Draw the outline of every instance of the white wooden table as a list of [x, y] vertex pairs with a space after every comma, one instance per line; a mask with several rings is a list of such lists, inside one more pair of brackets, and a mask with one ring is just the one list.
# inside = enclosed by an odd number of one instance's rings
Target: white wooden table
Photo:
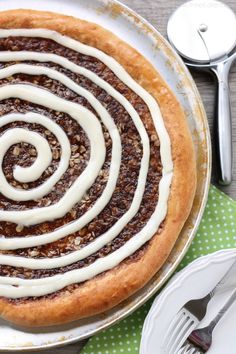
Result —
[[[186, 1], [180, 0], [122, 0], [124, 4], [125, 4], [133, 9], [155, 26], [165, 37], [166, 35], [166, 27], [168, 19], [175, 8]], [[204, 73], [194, 72], [193, 75], [201, 95], [207, 114], [211, 130], [212, 130], [214, 115], [214, 90], [215, 86], [212, 77]], [[219, 187], [225, 192], [233, 198], [236, 199], [236, 64], [232, 70], [230, 78], [232, 105], [233, 127], [234, 157], [235, 162], [234, 165], [234, 176], [232, 184], [227, 187]], [[75, 344], [58, 349], [54, 349], [45, 351], [42, 353], [49, 354], [79, 354], [81, 347], [86, 343], [85, 342]], [[236, 13], [236, 0], [224, 0], [223, 2], [229, 5]], [[214, 152], [213, 155], [213, 165], [212, 180], [216, 185], [216, 175], [214, 157]], [[214, 150], [214, 143], [213, 145], [213, 152]]]

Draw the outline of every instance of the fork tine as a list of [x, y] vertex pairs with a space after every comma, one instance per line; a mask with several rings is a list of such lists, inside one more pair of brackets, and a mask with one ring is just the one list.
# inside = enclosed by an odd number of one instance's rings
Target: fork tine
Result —
[[169, 354], [175, 354], [177, 350], [181, 347], [186, 340], [188, 336], [195, 327], [196, 323], [192, 315], [185, 311], [183, 313], [183, 318], [180, 323], [176, 326], [171, 335], [170, 338], [167, 348], [166, 348]]
[[188, 352], [190, 347], [188, 344], [183, 347], [179, 349], [178, 354], [188, 354]]
[[195, 353], [196, 354], [197, 350], [198, 349], [192, 348], [189, 353], [190, 354], [194, 354]]
[[195, 348], [193, 348], [191, 354], [197, 354], [198, 352], [199, 351]]
[[186, 354], [200, 354], [199, 350], [191, 345], [189, 345], [188, 348], [189, 348]]
[[181, 313], [181, 315], [178, 321], [178, 322], [172, 330], [171, 333], [169, 330], [169, 340], [166, 346], [166, 352], [167, 350], [168, 354], [172, 354], [173, 350], [178, 348], [174, 348], [175, 340], [175, 339], [179, 332], [182, 332], [182, 329], [186, 327], [185, 326], [188, 321], [188, 320], [184, 313]]
[[187, 352], [186, 350], [186, 354], [193, 354], [195, 352], [195, 348], [191, 347], [193, 346], [188, 344], [186, 348]]
[[169, 347], [171, 338], [172, 338], [173, 330], [180, 325], [179, 324], [179, 323], [183, 315], [183, 314], [181, 311], [177, 313], [172, 320], [168, 328], [163, 340], [162, 348], [167, 352], [167, 348]]
[[197, 350], [199, 349], [194, 348], [192, 345], [188, 344], [187, 344], [178, 351], [178, 354], [202, 354]]
[[186, 346], [182, 348], [178, 351], [178, 354], [186, 354], [188, 350]]
[[194, 354], [195, 352], [195, 348], [191, 348], [187, 353], [188, 354]]
[[181, 319], [183, 315], [181, 311], [179, 312], [178, 312], [172, 320], [169, 326], [165, 336], [164, 337], [163, 342], [163, 346], [165, 347], [167, 346], [170, 339], [170, 335], [171, 335], [173, 331], [179, 323], [179, 322]]
[[188, 337], [189, 335], [195, 327], [195, 323], [194, 322], [191, 318], [187, 317], [186, 319], [186, 323], [184, 325], [180, 330], [172, 344], [171, 349], [170, 347], [170, 352], [176, 350], [177, 350], [181, 347]]

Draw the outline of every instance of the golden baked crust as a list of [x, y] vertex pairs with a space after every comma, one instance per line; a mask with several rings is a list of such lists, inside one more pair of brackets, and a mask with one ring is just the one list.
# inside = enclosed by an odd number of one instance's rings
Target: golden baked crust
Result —
[[99, 313], [109, 309], [128, 297], [146, 284], [166, 260], [190, 212], [195, 192], [196, 180], [196, 168], [193, 144], [184, 114], [182, 109], [172, 92], [151, 64], [133, 48], [110, 32], [96, 24], [57, 14], [27, 10], [14, 10], [0, 13], [0, 28], [8, 29], [13, 28], [45, 28], [57, 31], [103, 51], [117, 60], [138, 83], [142, 85], [158, 102], [162, 113], [165, 124], [171, 140], [174, 172], [168, 204], [168, 211], [162, 232], [154, 236], [142, 253], [136, 260], [122, 262], [119, 266], [82, 284], [71, 293], [62, 292], [53, 299], [41, 298], [24, 302], [12, 302], [5, 298], [0, 298], [0, 317], [20, 325], [29, 326], [38, 326], [60, 324]]

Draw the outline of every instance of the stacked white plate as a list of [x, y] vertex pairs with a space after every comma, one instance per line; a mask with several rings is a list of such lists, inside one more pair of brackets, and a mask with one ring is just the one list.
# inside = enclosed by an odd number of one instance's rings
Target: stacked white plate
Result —
[[[144, 324], [140, 350], [140, 354], [167, 354], [163, 345], [163, 339], [172, 320], [185, 303], [192, 299], [201, 298], [208, 294], [214, 287], [236, 260], [236, 249], [220, 251], [200, 258], [193, 262], [174, 276], [167, 286], [155, 300], [147, 317]], [[236, 302], [235, 302], [214, 329], [212, 346], [208, 352], [210, 354], [236, 354]], [[204, 319], [197, 328], [206, 327], [219, 311], [236, 286], [236, 263], [235, 263], [225, 280], [217, 289], [214, 296], [209, 303], [206, 315]]]

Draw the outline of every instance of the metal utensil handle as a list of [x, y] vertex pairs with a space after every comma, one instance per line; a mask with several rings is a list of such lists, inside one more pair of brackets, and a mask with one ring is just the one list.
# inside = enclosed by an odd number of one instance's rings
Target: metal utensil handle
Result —
[[[208, 326], [198, 329], [194, 330], [190, 335], [188, 338], [190, 342], [191, 342], [198, 346], [206, 351], [211, 347], [213, 331], [216, 326], [224, 315], [229, 309], [235, 301], [236, 299], [236, 289], [234, 289], [234, 290], [230, 297], [223, 306], [218, 313], [209, 324]], [[231, 269], [234, 264], [229, 268]]]
[[219, 312], [215, 317], [210, 323], [211, 330], [213, 331], [213, 330], [220, 320], [232, 305], [235, 302], [236, 298], [236, 289], [235, 289], [228, 300], [226, 301], [225, 305], [221, 308]]
[[224, 315], [229, 309], [235, 301], [236, 299], [236, 289], [235, 289], [228, 300], [226, 301], [225, 305], [221, 308], [219, 312], [207, 327], [201, 328], [199, 330], [195, 330], [191, 335], [191, 340], [202, 348], [207, 351], [211, 346], [212, 341], [213, 331], [214, 330], [216, 326]]
[[216, 117], [216, 144], [218, 152], [217, 157], [218, 163], [219, 179], [219, 183], [223, 185], [229, 185], [232, 180], [232, 158], [233, 160], [232, 151], [232, 133], [231, 112], [231, 108], [229, 88], [228, 78], [229, 74], [230, 65], [224, 62], [220, 62], [213, 70], [217, 76], [218, 82], [217, 96]]

